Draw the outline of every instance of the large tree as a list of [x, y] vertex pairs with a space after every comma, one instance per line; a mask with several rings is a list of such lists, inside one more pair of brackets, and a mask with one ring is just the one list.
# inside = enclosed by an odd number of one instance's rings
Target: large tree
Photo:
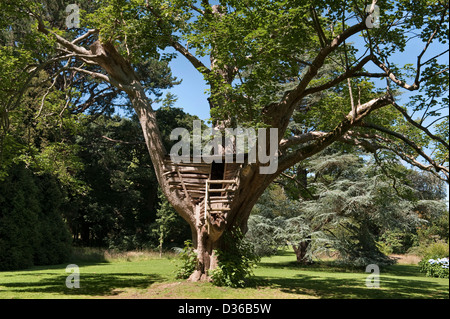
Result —
[[[2, 1], [1, 9], [13, 15], [30, 16], [37, 29], [53, 47], [42, 62], [60, 61], [53, 75], [70, 74], [83, 78], [85, 83], [100, 83], [96, 92], [78, 88], [89, 99], [111, 91], [120, 92], [129, 100], [139, 119], [159, 184], [163, 192], [179, 214], [190, 224], [198, 256], [198, 264], [191, 280], [206, 279], [208, 270], [217, 266], [214, 250], [221, 247], [223, 234], [236, 226], [244, 230], [252, 207], [270, 183], [285, 170], [339, 141], [363, 147], [383, 160], [389, 156], [400, 156], [405, 162], [431, 172], [448, 181], [448, 134], [444, 129], [449, 117], [441, 110], [448, 100], [448, 64], [440, 61], [449, 51], [441, 45], [448, 39], [449, 7], [445, 1], [339, 1], [310, 0], [286, 1], [253, 0], [216, 2], [187, 0], [164, 1], [158, 0], [127, 0], [81, 1], [81, 27], [68, 30], [59, 28], [51, 5], [8, 0]], [[199, 223], [189, 198], [169, 187], [169, 182], [164, 176], [164, 161], [167, 154], [157, 123], [150, 96], [153, 87], [166, 79], [154, 75], [159, 64], [173, 57], [173, 49], [193, 66], [193, 71], [202, 73], [209, 88], [209, 103], [214, 126], [222, 130], [237, 124], [278, 129], [278, 168], [274, 174], [261, 174], [262, 163], [245, 163], [239, 173], [236, 192], [228, 212], [220, 215], [208, 233], [205, 221]], [[374, 29], [371, 20], [375, 15], [375, 4], [379, 6], [381, 15], [378, 27]], [[409, 103], [402, 103], [397, 96], [402, 92], [410, 93]], [[379, 79], [385, 80], [384, 85], [375, 85]]]

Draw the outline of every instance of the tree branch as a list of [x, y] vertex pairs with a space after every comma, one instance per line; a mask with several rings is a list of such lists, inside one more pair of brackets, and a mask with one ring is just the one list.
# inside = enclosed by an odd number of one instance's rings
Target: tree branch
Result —
[[273, 103], [268, 105], [263, 111], [267, 122], [273, 127], [278, 127], [283, 131], [286, 129], [291, 115], [296, 104], [306, 95], [305, 92], [308, 85], [317, 74], [319, 70], [323, 65], [326, 58], [340, 46], [345, 40], [363, 30], [368, 29], [364, 21], [363, 21], [347, 29], [333, 39], [328, 45], [321, 49], [309, 67], [305, 75], [298, 85], [293, 90], [286, 92], [280, 103]]
[[91, 35], [99, 33], [99, 30], [97, 29], [90, 29], [84, 34], [77, 38], [70, 43], [75, 44], [82, 41], [83, 40], [91, 36]]
[[[168, 34], [169, 40], [170, 45], [176, 50], [180, 53], [198, 70], [203, 74], [209, 74], [211, 71], [198, 59], [191, 53], [185, 47], [175, 40], [171, 34]], [[146, 6], [149, 11], [155, 16], [157, 20], [156, 22], [160, 29], [164, 31], [163, 24], [163, 19], [159, 13], [150, 5], [147, 2]]]
[[131, 145], [145, 144], [145, 142], [143, 141], [137, 141], [131, 142], [120, 140], [113, 139], [103, 135], [102, 138], [111, 142], [116, 143], [122, 144]]
[[338, 140], [347, 133], [350, 128], [360, 121], [371, 112], [384, 106], [391, 104], [392, 102], [391, 96], [387, 94], [381, 97], [373, 99], [361, 105], [357, 106], [356, 111], [356, 117], [354, 121], [352, 121], [352, 112], [349, 113], [334, 130], [316, 138], [313, 142], [279, 158], [279, 163], [277, 172], [280, 174], [285, 170], [297, 163], [321, 151], [334, 142]]
[[415, 143], [405, 136], [399, 133], [390, 130], [382, 126], [367, 122], [361, 122], [359, 125], [363, 127], [371, 128], [384, 133], [395, 137], [401, 140], [409, 146], [418, 154], [423, 157], [426, 161], [432, 165], [437, 172], [443, 171], [448, 173], [449, 169], [443, 166], [439, 165], [424, 152], [421, 147], [420, 147]]
[[74, 43], [69, 41], [55, 33], [47, 29], [44, 24], [43, 20], [39, 16], [32, 14], [37, 20], [38, 22], [38, 30], [46, 35], [52, 35], [56, 40], [59, 44], [66, 48], [70, 51], [74, 53], [89, 56], [93, 55], [91, 54], [93, 53], [80, 46], [77, 46], [74, 41]]
[[325, 132], [311, 131], [313, 132], [309, 132], [299, 135], [297, 135], [291, 136], [285, 139], [282, 139], [279, 144], [279, 149], [283, 151], [284, 150], [288, 148], [296, 145], [305, 143], [313, 140], [317, 138], [322, 137], [326, 134]]
[[373, 56], [372, 59], [375, 65], [376, 65], [386, 73], [388, 78], [390, 79], [396, 84], [401, 87], [410, 91], [414, 91], [418, 89], [420, 84], [415, 82], [411, 85], [410, 85], [397, 78], [392, 71], [385, 64], [380, 61], [377, 57]]
[[441, 138], [440, 137], [433, 134], [425, 127], [415, 121], [410, 117], [405, 109], [397, 104], [398, 103], [393, 102], [392, 105], [404, 116], [407, 121], [417, 128], [418, 128], [424, 132], [431, 138], [439, 142], [443, 145], [448, 149], [449, 149], [449, 144], [446, 142]]
[[362, 73], [358, 74], [357, 71], [361, 70], [367, 62], [372, 61], [372, 56], [370, 55], [365, 57], [354, 67], [348, 70], [339, 76], [332, 80], [327, 82], [322, 85], [317, 86], [306, 89], [303, 93], [303, 97], [304, 96], [324, 90], [330, 88], [343, 81], [351, 77], [360, 76], [358, 75], [365, 76], [382, 77], [388, 75], [385, 73]]

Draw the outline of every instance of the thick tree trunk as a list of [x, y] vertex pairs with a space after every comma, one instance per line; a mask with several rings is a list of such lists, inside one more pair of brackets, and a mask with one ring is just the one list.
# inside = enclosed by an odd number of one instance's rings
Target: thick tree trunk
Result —
[[205, 224], [195, 229], [196, 233], [192, 236], [196, 239], [194, 243], [194, 247], [196, 247], [197, 255], [197, 264], [196, 268], [192, 274], [189, 278], [190, 281], [206, 281], [210, 280], [210, 270], [216, 269], [218, 262], [214, 250], [220, 247], [222, 237], [216, 238], [212, 238], [208, 233]]
[[310, 240], [306, 240], [301, 242], [297, 245], [294, 245], [292, 246], [295, 253], [296, 254], [297, 262], [301, 264], [305, 264], [309, 263], [309, 260], [306, 258], [307, 250], [310, 244]]
[[238, 228], [245, 234], [247, 230], [247, 224], [248, 218], [253, 207], [259, 197], [270, 182], [265, 175], [253, 174], [250, 169], [241, 171], [239, 178], [240, 182], [234, 198], [231, 204], [231, 210], [225, 215], [223, 220], [219, 221], [211, 221], [209, 232], [206, 223], [194, 227], [191, 224], [191, 228], [193, 239], [193, 243], [197, 253], [197, 265], [195, 270], [188, 280], [192, 281], [210, 281], [210, 274], [209, 272], [217, 267], [218, 263], [217, 256], [214, 251], [225, 247], [223, 240], [225, 233]]

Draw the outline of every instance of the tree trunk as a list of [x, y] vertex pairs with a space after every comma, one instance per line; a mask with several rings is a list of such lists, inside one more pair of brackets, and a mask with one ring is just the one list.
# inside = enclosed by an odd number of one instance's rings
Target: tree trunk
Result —
[[207, 229], [204, 224], [201, 226], [195, 229], [196, 233], [192, 235], [194, 240], [195, 237], [194, 247], [196, 247], [197, 257], [197, 263], [196, 268], [188, 280], [193, 281], [210, 281], [210, 275], [209, 271], [215, 269], [218, 263], [214, 250], [220, 247], [221, 239], [222, 237], [217, 238], [213, 238], [208, 234]]
[[297, 262], [301, 264], [306, 264], [310, 262], [306, 257], [307, 250], [310, 244], [310, 237], [305, 240], [300, 242], [298, 245], [294, 245], [292, 246], [295, 253], [296, 254]]

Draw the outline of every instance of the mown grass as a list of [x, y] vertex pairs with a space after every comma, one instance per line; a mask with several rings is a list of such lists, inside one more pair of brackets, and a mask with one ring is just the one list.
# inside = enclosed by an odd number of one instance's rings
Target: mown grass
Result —
[[[42, 298], [46, 299], [55, 298], [175, 298], [250, 299], [254, 298], [263, 299], [346, 298], [370, 299], [375, 298], [431, 298], [436, 299], [449, 298], [449, 279], [428, 278], [419, 272], [417, 265], [396, 265], [380, 270], [380, 288], [366, 288], [365, 281], [368, 274], [362, 269], [349, 270], [336, 265], [331, 261], [323, 261], [310, 266], [300, 266], [295, 263], [295, 257], [293, 253], [285, 251], [274, 257], [262, 259], [255, 271], [255, 277], [249, 284], [248, 288], [236, 289], [214, 286], [210, 283], [193, 283], [175, 279], [177, 259], [173, 254], [164, 255], [161, 259], [158, 254], [139, 252], [120, 254], [105, 253], [97, 250], [92, 250], [79, 254], [75, 254], [73, 260], [63, 265], [40, 267], [19, 271], [0, 272], [0, 299], [17, 298]], [[70, 262], [80, 266], [80, 288], [68, 289], [65, 284], [67, 276], [66, 267]]]

